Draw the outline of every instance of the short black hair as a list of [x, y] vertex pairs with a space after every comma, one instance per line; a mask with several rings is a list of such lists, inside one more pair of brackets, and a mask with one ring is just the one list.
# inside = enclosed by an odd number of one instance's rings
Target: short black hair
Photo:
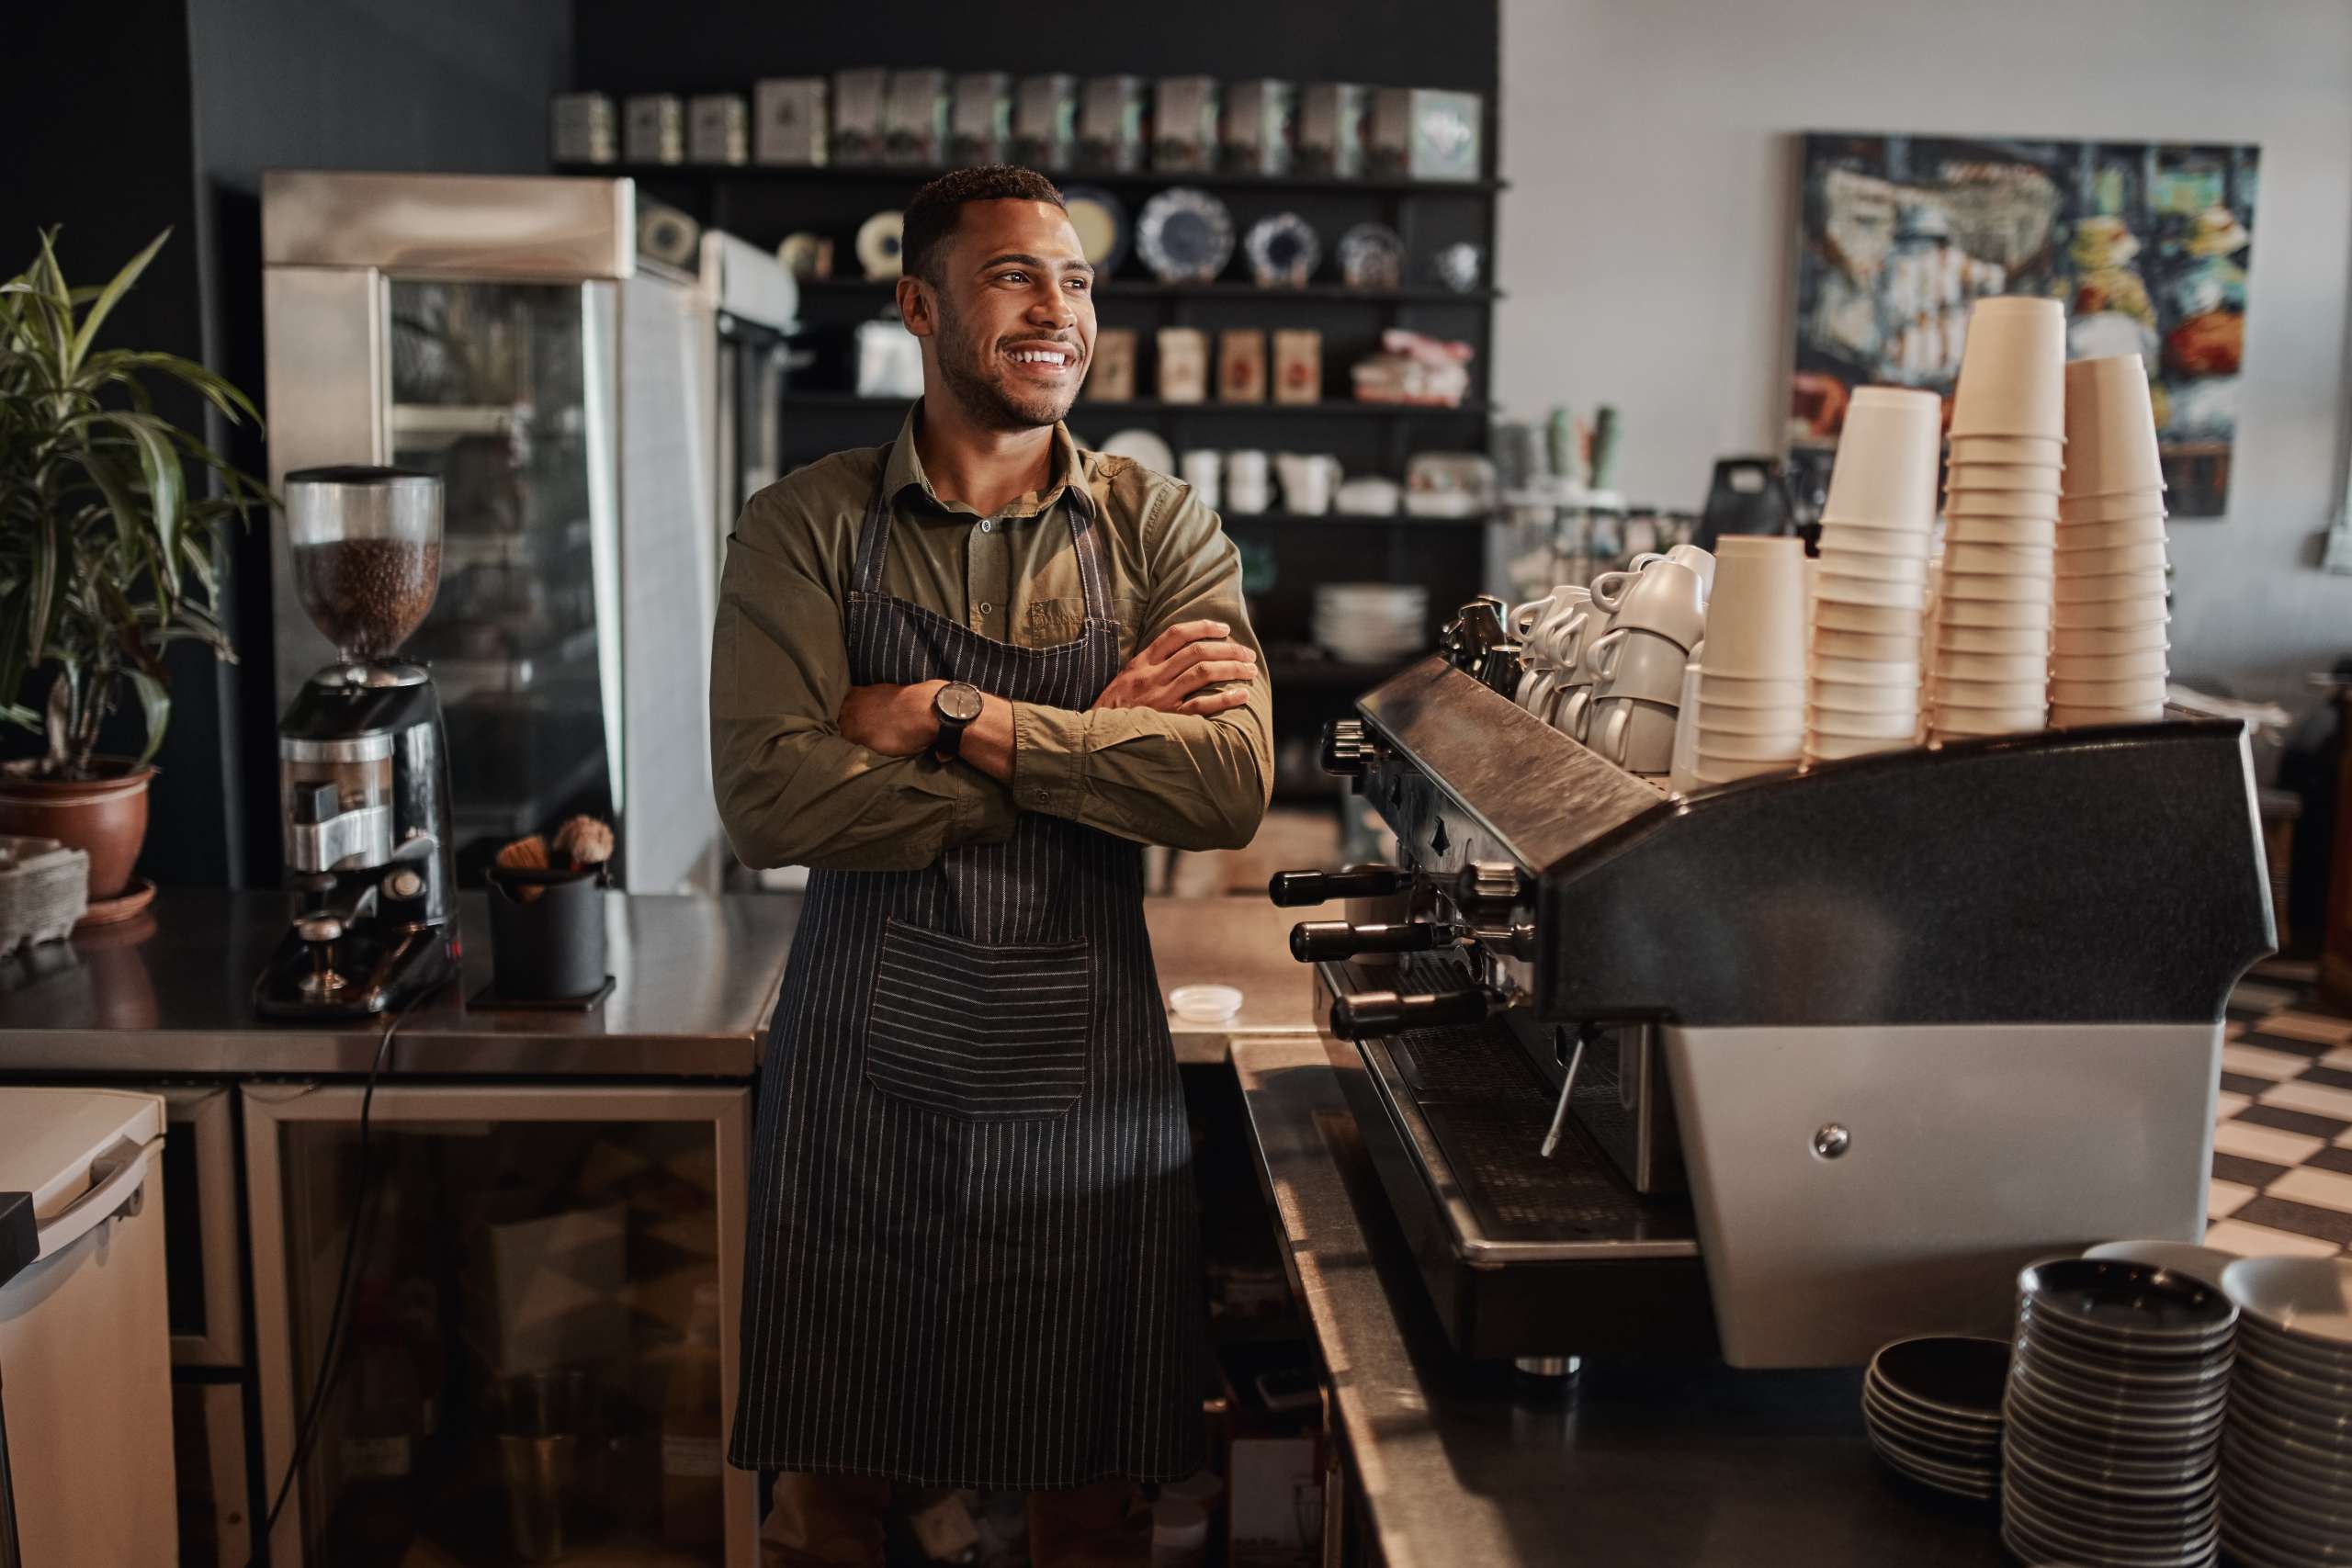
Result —
[[1008, 164], [992, 164], [955, 170], [921, 186], [903, 211], [900, 262], [903, 273], [936, 282], [930, 270], [954, 234], [964, 206], [970, 202], [1006, 199], [1037, 201], [1065, 208], [1062, 193], [1046, 176], [1024, 167]]

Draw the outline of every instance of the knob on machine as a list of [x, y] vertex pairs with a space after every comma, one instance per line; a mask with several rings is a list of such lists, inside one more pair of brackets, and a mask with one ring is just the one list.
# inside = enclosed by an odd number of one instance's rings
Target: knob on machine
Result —
[[1321, 747], [1321, 763], [1325, 772], [1335, 776], [1361, 778], [1375, 752], [1363, 720], [1343, 718], [1331, 721], [1326, 726]]

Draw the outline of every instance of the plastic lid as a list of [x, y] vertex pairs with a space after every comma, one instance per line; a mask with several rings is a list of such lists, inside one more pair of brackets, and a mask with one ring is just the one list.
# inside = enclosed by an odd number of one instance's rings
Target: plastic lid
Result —
[[1243, 1006], [1244, 994], [1239, 988], [1220, 985], [1191, 985], [1178, 987], [1169, 994], [1169, 1002], [1178, 1015], [1189, 1021], [1206, 1022], [1222, 1022], [1234, 1017]]
[[1181, 1499], [1163, 1497], [1153, 1505], [1153, 1546], [1173, 1548], [1204, 1547], [1207, 1540], [1208, 1519], [1204, 1510], [1194, 1504]]

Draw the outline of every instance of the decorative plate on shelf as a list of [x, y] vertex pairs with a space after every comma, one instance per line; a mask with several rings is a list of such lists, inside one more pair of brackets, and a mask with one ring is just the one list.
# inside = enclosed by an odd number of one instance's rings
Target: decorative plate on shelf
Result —
[[867, 219], [857, 232], [854, 250], [868, 279], [892, 279], [900, 276], [903, 220], [903, 213], [896, 209], [877, 212]]
[[1095, 267], [1098, 277], [1106, 277], [1116, 272], [1127, 254], [1132, 230], [1128, 211], [1114, 194], [1099, 187], [1078, 185], [1064, 187], [1063, 194], [1067, 213], [1088, 261]]
[[1336, 251], [1343, 282], [1350, 288], [1363, 289], [1394, 289], [1402, 287], [1406, 254], [1405, 243], [1396, 231], [1382, 223], [1369, 222], [1353, 225], [1341, 236]]
[[1303, 288], [1321, 259], [1320, 243], [1314, 230], [1295, 212], [1283, 212], [1261, 220], [1250, 230], [1243, 244], [1255, 279], [1261, 288]]
[[1136, 244], [1147, 265], [1163, 284], [1203, 283], [1215, 279], [1230, 260], [1236, 241], [1232, 214], [1217, 197], [1202, 189], [1178, 186], [1159, 193], [1145, 205], [1137, 221]]
[[1147, 468], [1161, 474], [1175, 475], [1178, 468], [1174, 453], [1163, 438], [1148, 429], [1131, 428], [1114, 433], [1104, 441], [1099, 450], [1107, 455], [1125, 457]]

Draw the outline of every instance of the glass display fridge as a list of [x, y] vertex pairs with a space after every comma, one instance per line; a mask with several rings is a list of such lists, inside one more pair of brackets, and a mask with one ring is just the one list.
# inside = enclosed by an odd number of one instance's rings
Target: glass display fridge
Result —
[[758, 1560], [754, 1477], [723, 1463], [734, 1398], [750, 1089], [535, 1085], [495, 1087], [379, 1087], [363, 1124], [361, 1087], [253, 1084], [243, 1089], [265, 1497], [273, 1502], [299, 1449], [298, 1480], [269, 1539], [273, 1564], [347, 1567], [533, 1562], [683, 1568], [752, 1568]]
[[[503, 843], [587, 811], [616, 822], [617, 882], [632, 892], [715, 888], [723, 857], [708, 774], [706, 685], [718, 568], [720, 462], [739, 463], [740, 434], [722, 443], [716, 263], [676, 243], [674, 213], [648, 229], [668, 261], [640, 246], [635, 185], [627, 179], [274, 172], [264, 176], [263, 216], [270, 477], [328, 463], [389, 464], [436, 473], [446, 487], [443, 553], [436, 602], [403, 654], [430, 667], [448, 724], [459, 874], [469, 883]], [[281, 529], [273, 542], [277, 689], [282, 705], [334, 654], [299, 607]], [[792, 287], [774, 260], [740, 244], [723, 248], [726, 279], [752, 299], [761, 263]]]

